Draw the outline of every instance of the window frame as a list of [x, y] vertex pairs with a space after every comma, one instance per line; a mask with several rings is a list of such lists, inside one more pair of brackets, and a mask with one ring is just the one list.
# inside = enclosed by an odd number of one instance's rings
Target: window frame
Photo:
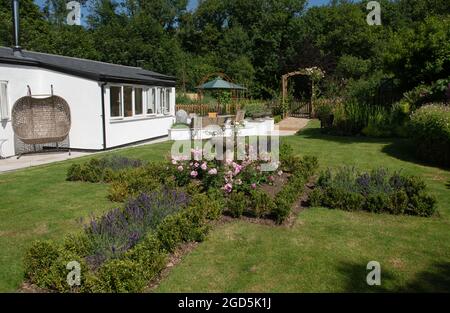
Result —
[[165, 99], [164, 114], [166, 115], [170, 115], [171, 109], [170, 105], [171, 103], [171, 99], [172, 89], [170, 88], [165, 88]]
[[[109, 116], [110, 114], [110, 119], [120, 119], [124, 118], [123, 105], [123, 89], [121, 85], [110, 85], [109, 88], [109, 95], [110, 109]], [[112, 112], [111, 103], [112, 99], [111, 94], [111, 89], [113, 88], [118, 88], [120, 89], [119, 98], [119, 115], [115, 116], [112, 116]]]
[[[146, 104], [147, 102], [146, 111], [146, 115], [149, 116], [157, 116], [157, 88], [155, 87], [147, 87], [147, 93], [146, 91], [147, 97], [147, 99]], [[151, 108], [153, 112], [152, 113], [148, 113], [149, 107], [149, 103], [151, 100]]]
[[[109, 90], [109, 96], [110, 108], [109, 117], [111, 121], [137, 119], [147, 117], [161, 117], [170, 115], [170, 96], [173, 89], [164, 87], [139, 85], [123, 84], [114, 83], [112, 84], [108, 84]], [[121, 115], [117, 116], [111, 116], [112, 111], [111, 108], [111, 88], [113, 87], [120, 88], [120, 108], [119, 110]], [[129, 86], [132, 90], [132, 116], [125, 116], [125, 94], [124, 89]], [[142, 114], [136, 114], [136, 89], [142, 90]], [[148, 113], [149, 105], [154, 112], [152, 113]]]
[[[11, 118], [10, 106], [8, 86], [10, 81], [0, 80], [0, 120], [3, 121], [9, 121]], [[2, 86], [5, 86], [5, 95], [4, 99], [2, 99], [6, 102], [4, 104], [1, 97], [2, 91]]]
[[[135, 116], [139, 117], [144, 115], [144, 102], [145, 104], [144, 97], [144, 88], [139, 86], [137, 87], [133, 87], [133, 116]], [[141, 92], [141, 103], [140, 105], [141, 113], [139, 114], [136, 113], [136, 91], [138, 88]]]

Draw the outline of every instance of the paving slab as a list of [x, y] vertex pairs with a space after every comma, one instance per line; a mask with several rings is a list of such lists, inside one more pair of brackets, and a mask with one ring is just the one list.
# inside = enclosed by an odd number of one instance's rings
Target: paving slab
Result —
[[[19, 159], [15, 156], [0, 160], [0, 173], [14, 171], [21, 169], [42, 165], [73, 159], [89, 155], [92, 155], [106, 152], [102, 151], [96, 152], [91, 152], [71, 151], [70, 156], [68, 151], [53, 151], [44, 153], [26, 154], [22, 155]], [[122, 148], [118, 148], [117, 150], [124, 149], [137, 146], [141, 146], [153, 144], [163, 142], [168, 140], [168, 136], [150, 141], [133, 145], [127, 146]]]
[[286, 136], [295, 135], [297, 132], [306, 127], [310, 120], [311, 119], [303, 118], [287, 117], [274, 126], [279, 132], [280, 136]]

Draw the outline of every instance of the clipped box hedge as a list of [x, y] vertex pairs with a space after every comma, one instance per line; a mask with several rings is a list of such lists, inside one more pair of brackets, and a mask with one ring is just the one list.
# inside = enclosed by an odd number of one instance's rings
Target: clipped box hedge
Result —
[[[282, 169], [288, 171], [290, 175], [288, 181], [277, 194], [273, 198], [267, 194], [263, 190], [257, 189], [246, 192], [234, 192], [229, 195], [227, 199], [227, 208], [230, 214], [234, 217], [239, 217], [245, 213], [248, 213], [253, 216], [261, 218], [270, 218], [281, 224], [288, 218], [292, 210], [294, 204], [299, 198], [304, 191], [304, 187], [309, 178], [313, 176], [318, 166], [318, 162], [316, 157], [306, 156], [302, 158], [293, 155], [290, 149], [287, 151], [282, 151], [281, 158]], [[281, 149], [288, 149], [286, 146]]]

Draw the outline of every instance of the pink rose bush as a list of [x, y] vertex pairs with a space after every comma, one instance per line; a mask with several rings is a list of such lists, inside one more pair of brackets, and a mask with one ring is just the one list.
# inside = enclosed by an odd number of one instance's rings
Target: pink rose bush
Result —
[[201, 149], [191, 149], [191, 159], [184, 157], [176, 157], [171, 159], [171, 163], [176, 167], [175, 176], [176, 180], [180, 186], [186, 185], [193, 180], [200, 181], [206, 191], [211, 188], [222, 189], [226, 194], [236, 191], [249, 191], [257, 188], [257, 186], [266, 183], [272, 183], [275, 178], [262, 170], [261, 164], [270, 162], [270, 155], [265, 154], [257, 160], [253, 160], [248, 156], [243, 160], [239, 161], [228, 159], [223, 162], [216, 160], [205, 160], [201, 158], [208, 154]]

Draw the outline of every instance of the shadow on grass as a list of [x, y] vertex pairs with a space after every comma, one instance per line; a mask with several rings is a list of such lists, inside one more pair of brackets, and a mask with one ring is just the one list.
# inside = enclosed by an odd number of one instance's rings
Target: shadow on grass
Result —
[[[338, 266], [338, 270], [345, 278], [344, 286], [346, 292], [389, 292], [393, 293], [410, 292], [450, 292], [450, 262], [436, 262], [430, 266], [428, 270], [416, 274], [414, 279], [401, 286], [396, 285], [395, 277], [391, 272], [384, 270], [382, 264], [381, 273], [381, 286], [369, 286], [366, 282], [366, 277], [369, 272], [366, 268], [364, 264], [342, 263]], [[394, 287], [385, 287], [389, 285]]]
[[[327, 133], [319, 128], [306, 128], [298, 132], [296, 136], [301, 136], [305, 138], [325, 140], [341, 144], [368, 143], [380, 144], [384, 145], [381, 150], [381, 152], [387, 155], [406, 162], [424, 166], [435, 167], [444, 170], [448, 170], [448, 169], [431, 163], [420, 160], [416, 156], [415, 144], [411, 140], [403, 138], [376, 138], [361, 136], [345, 136]], [[450, 188], [450, 182], [446, 185]]]
[[301, 136], [306, 138], [315, 139], [325, 140], [343, 144], [362, 143], [374, 143], [387, 144], [391, 143], [396, 139], [388, 138], [374, 138], [362, 136], [347, 136], [329, 133], [322, 129], [314, 127], [309, 127], [311, 128], [306, 128], [299, 131], [296, 135]]

